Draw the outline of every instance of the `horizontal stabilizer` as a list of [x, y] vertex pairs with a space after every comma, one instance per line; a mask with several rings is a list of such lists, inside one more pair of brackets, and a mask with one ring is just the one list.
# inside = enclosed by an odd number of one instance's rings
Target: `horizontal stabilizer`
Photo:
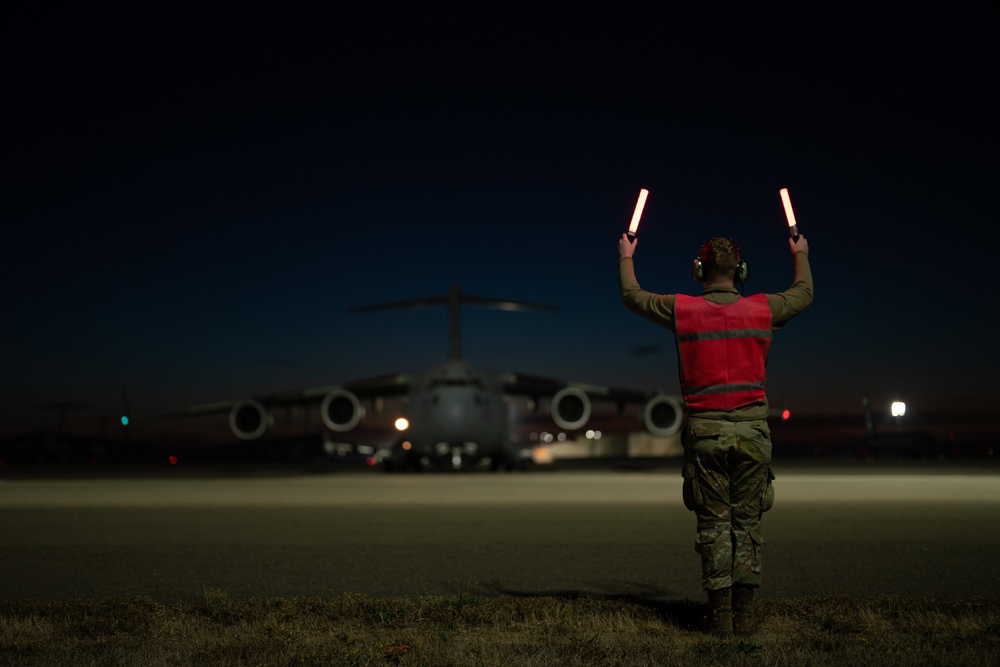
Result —
[[369, 305], [352, 307], [348, 311], [354, 314], [387, 310], [420, 308], [446, 304], [449, 309], [449, 358], [455, 360], [460, 359], [460, 306], [465, 305], [493, 308], [508, 311], [524, 311], [551, 312], [559, 310], [555, 305], [504, 299], [499, 299], [461, 294], [458, 283], [452, 283], [448, 294]]

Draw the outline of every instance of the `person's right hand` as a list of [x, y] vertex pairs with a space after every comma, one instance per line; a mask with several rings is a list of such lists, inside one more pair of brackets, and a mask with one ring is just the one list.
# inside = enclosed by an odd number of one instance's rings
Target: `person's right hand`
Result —
[[792, 253], [793, 254], [797, 252], [804, 252], [807, 256], [809, 253], [809, 249], [807, 240], [804, 235], [799, 235], [797, 242], [790, 237], [789, 238], [789, 246]]
[[637, 242], [637, 238], [630, 242], [626, 234], [624, 232], [619, 240], [618, 249], [619, 257], [620, 259], [633, 256]]

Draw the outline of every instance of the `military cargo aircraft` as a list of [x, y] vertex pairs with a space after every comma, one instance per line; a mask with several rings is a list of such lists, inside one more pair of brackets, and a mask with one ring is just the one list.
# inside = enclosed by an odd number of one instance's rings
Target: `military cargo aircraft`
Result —
[[488, 370], [463, 360], [460, 349], [460, 309], [463, 304], [510, 310], [555, 310], [548, 305], [464, 295], [454, 283], [445, 295], [351, 308], [352, 313], [391, 309], [447, 305], [449, 314], [449, 358], [444, 362], [419, 373], [387, 375], [347, 382], [190, 407], [173, 413], [147, 416], [146, 420], [227, 412], [230, 430], [238, 440], [251, 441], [263, 437], [273, 422], [273, 412], [292, 405], [318, 408], [324, 426], [338, 438], [350, 442], [350, 433], [364, 421], [370, 408], [379, 411], [387, 399], [398, 398], [402, 409], [396, 422], [397, 437], [373, 451], [372, 462], [394, 470], [417, 470], [432, 466], [457, 470], [488, 462], [493, 469], [510, 469], [520, 464], [522, 448], [513, 436], [509, 402], [511, 397], [521, 396], [538, 411], [545, 405], [554, 424], [567, 432], [583, 428], [591, 417], [594, 401], [610, 403], [622, 412], [627, 406], [640, 406], [643, 424], [651, 434], [665, 437], [675, 434], [681, 427], [683, 413], [679, 399], [665, 394], [568, 382], [526, 374]]

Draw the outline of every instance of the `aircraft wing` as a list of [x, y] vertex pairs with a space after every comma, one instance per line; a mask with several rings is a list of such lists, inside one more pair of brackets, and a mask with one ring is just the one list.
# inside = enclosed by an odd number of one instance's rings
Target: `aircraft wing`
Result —
[[319, 405], [322, 418], [327, 427], [336, 432], [350, 431], [358, 424], [365, 414], [361, 401], [404, 395], [409, 391], [410, 376], [397, 374], [369, 378], [342, 384], [318, 386], [253, 396], [249, 398], [208, 403], [182, 408], [174, 411], [137, 416], [136, 422], [146, 422], [176, 419], [229, 412], [229, 426], [237, 437], [244, 440], [255, 440], [265, 433], [270, 423], [269, 410], [278, 407], [294, 405]]
[[561, 390], [568, 387], [577, 388], [592, 398], [625, 403], [643, 403], [655, 394], [636, 390], [581, 383], [571, 383], [551, 378], [520, 373], [508, 373], [503, 377], [505, 393], [529, 396], [553, 396]]
[[291, 403], [306, 403], [320, 400], [334, 390], [347, 390], [362, 399], [403, 395], [408, 391], [410, 383], [409, 376], [401, 374], [394, 374], [369, 378], [336, 385], [330, 385], [287, 391], [263, 396], [258, 398], [262, 403], [280, 405]]
[[537, 403], [540, 398], [550, 398], [550, 410], [553, 421], [562, 428], [569, 430], [580, 428], [590, 419], [592, 401], [615, 403], [620, 413], [629, 405], [641, 406], [645, 426], [653, 435], [670, 436], [679, 431], [683, 417], [682, 403], [678, 398], [661, 393], [582, 383], [569, 383], [551, 378], [519, 373], [507, 373], [502, 378], [504, 390], [506, 394], [529, 396]]

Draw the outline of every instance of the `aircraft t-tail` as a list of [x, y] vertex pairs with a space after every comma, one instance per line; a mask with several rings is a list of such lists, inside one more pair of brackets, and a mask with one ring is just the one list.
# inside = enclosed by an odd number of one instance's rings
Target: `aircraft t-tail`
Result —
[[590, 421], [593, 401], [611, 402], [620, 411], [631, 405], [641, 406], [643, 426], [654, 436], [673, 436], [681, 427], [683, 411], [679, 399], [660, 393], [575, 383], [520, 373], [490, 371], [476, 366], [460, 358], [460, 312], [462, 304], [516, 311], [554, 311], [553, 305], [463, 295], [455, 283], [445, 295], [351, 308], [352, 313], [446, 305], [449, 313], [449, 359], [443, 363], [415, 374], [395, 374], [250, 398], [190, 407], [173, 413], [146, 417], [152, 419], [228, 412], [230, 429], [237, 438], [248, 441], [263, 437], [272, 421], [271, 411], [292, 405], [318, 405], [323, 422], [330, 432], [350, 433], [366, 418], [365, 404], [381, 405], [384, 398], [402, 398], [402, 419], [398, 420], [399, 438], [374, 454], [373, 459], [388, 469], [419, 469], [429, 465], [453, 469], [469, 468], [487, 458], [493, 469], [512, 468], [521, 462], [520, 449], [512, 432], [508, 396], [523, 396], [537, 406], [547, 398], [551, 420], [560, 428], [569, 431], [581, 429]]

